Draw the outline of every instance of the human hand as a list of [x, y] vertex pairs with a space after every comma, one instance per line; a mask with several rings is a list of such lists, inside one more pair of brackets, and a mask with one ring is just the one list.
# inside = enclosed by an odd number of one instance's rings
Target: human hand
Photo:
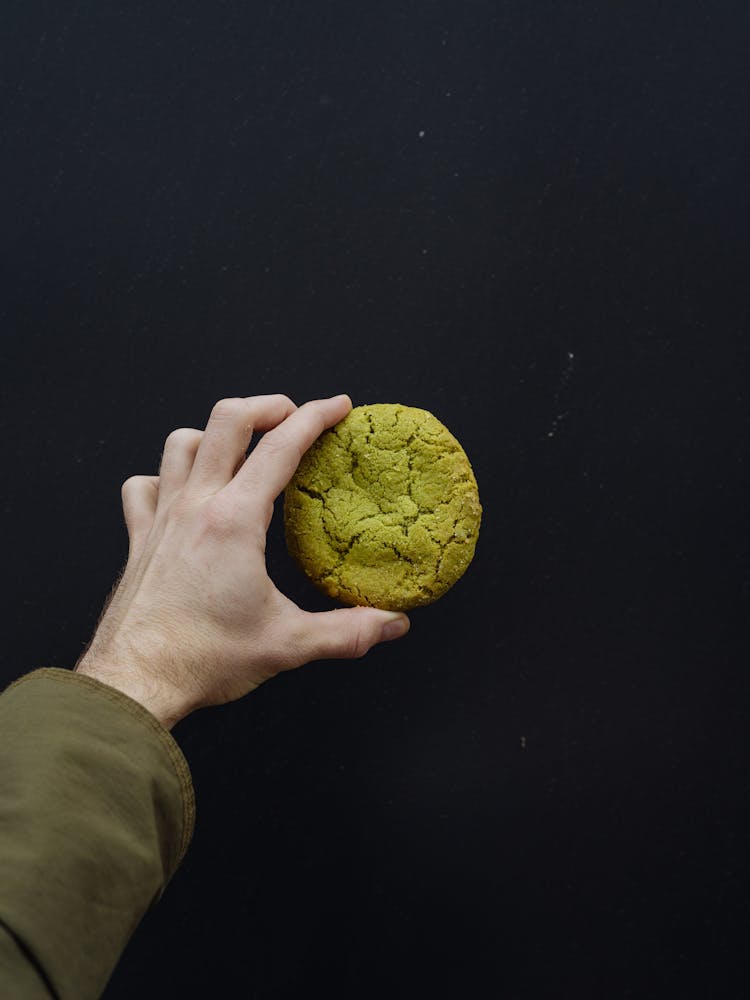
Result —
[[[383, 635], [384, 624], [396, 621], [409, 630], [408, 616], [367, 607], [344, 608], [320, 613], [306, 612], [279, 591], [268, 576], [265, 563], [266, 535], [273, 515], [274, 502], [295, 473], [301, 457], [323, 431], [339, 422], [353, 407], [348, 395], [307, 402], [299, 408], [284, 394], [222, 399], [213, 408], [205, 431], [183, 427], [167, 436], [158, 476], [134, 475], [122, 484], [123, 510], [129, 537], [128, 562], [105, 605], [94, 635], [74, 669], [124, 691], [151, 711], [168, 729], [195, 709], [237, 700], [276, 674], [320, 658], [360, 658], [376, 643], [399, 635]], [[247, 451], [253, 432], [265, 432], [248, 457]]]

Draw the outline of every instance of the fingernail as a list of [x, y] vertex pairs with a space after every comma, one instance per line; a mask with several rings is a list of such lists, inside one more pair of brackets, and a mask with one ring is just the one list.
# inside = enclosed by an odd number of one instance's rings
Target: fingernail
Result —
[[351, 400], [348, 394], [340, 394], [333, 398], [334, 401], [337, 401], [345, 399], [349, 402], [351, 403]]
[[383, 627], [381, 635], [381, 641], [385, 641], [395, 639], [405, 635], [409, 628], [409, 620], [404, 616], [400, 616], [387, 622]]

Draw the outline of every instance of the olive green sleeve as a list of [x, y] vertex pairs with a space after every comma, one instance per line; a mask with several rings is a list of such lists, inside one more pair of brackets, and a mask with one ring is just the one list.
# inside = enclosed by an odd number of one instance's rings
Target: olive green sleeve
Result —
[[144, 914], [158, 901], [185, 854], [192, 837], [195, 813], [193, 788], [188, 764], [171, 734], [143, 706], [106, 684], [64, 668], [41, 668], [21, 677], [0, 693], [0, 996], [47, 1000], [93, 1000], [100, 996], [126, 945]]

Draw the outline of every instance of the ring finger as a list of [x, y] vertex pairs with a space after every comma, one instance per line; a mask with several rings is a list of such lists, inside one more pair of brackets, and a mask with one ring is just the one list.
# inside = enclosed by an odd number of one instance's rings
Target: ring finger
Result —
[[159, 471], [159, 487], [157, 509], [165, 508], [171, 503], [175, 496], [185, 485], [192, 469], [204, 431], [192, 428], [178, 428], [170, 433], [166, 439]]

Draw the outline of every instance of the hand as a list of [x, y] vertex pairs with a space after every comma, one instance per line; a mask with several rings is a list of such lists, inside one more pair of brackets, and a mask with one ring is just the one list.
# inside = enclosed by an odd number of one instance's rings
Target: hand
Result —
[[[284, 394], [222, 399], [213, 408], [205, 431], [183, 427], [166, 438], [158, 476], [134, 475], [122, 484], [122, 503], [129, 539], [128, 561], [105, 606], [94, 635], [74, 669], [120, 689], [147, 707], [168, 729], [195, 709], [238, 699], [278, 673], [320, 658], [359, 658], [383, 638], [383, 625], [396, 620], [408, 632], [408, 617], [364, 606], [310, 614], [283, 595], [268, 577], [265, 562], [266, 535], [274, 512], [274, 501], [292, 477], [303, 455], [323, 431], [339, 422], [352, 408], [348, 395], [308, 402], [299, 408]], [[248, 457], [246, 453], [254, 431], [266, 432]]]

